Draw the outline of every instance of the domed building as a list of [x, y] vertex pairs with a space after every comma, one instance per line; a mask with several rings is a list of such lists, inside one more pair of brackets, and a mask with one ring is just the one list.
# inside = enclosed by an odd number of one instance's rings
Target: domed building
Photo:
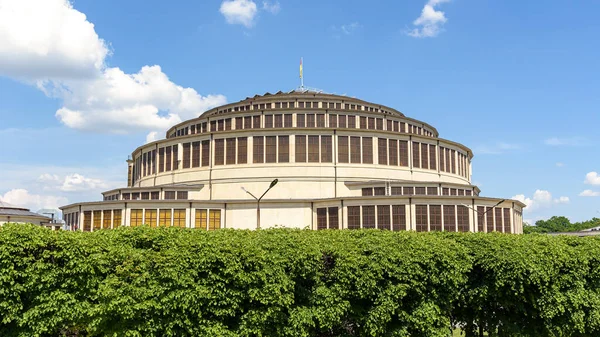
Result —
[[165, 139], [143, 145], [134, 150], [128, 163], [128, 187], [103, 192], [103, 201], [79, 203], [61, 207], [67, 226], [73, 229], [87, 231], [125, 226], [173, 226], [207, 229], [227, 228], [244, 229], [268, 228], [276, 226], [317, 229], [346, 229], [375, 228], [391, 230], [522, 233], [522, 209], [526, 206], [520, 201], [481, 197], [479, 188], [471, 183], [471, 168], [472, 151], [464, 145], [441, 138], [433, 126], [406, 116], [393, 108], [348, 97], [306, 90], [295, 90], [291, 92], [259, 95], [209, 110], [197, 118], [183, 122], [168, 129]]
[[50, 218], [38, 213], [31, 212], [28, 208], [17, 206], [4, 202], [0, 200], [0, 227], [6, 223], [30, 223], [43, 226], [47, 226], [53, 229], [59, 229], [52, 226], [52, 223]]

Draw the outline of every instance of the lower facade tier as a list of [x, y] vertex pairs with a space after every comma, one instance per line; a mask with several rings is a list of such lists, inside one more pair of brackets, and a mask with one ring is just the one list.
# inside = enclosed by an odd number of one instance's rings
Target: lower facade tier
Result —
[[259, 206], [255, 201], [223, 200], [202, 201], [198, 200], [122, 200], [82, 203], [65, 206], [61, 208], [67, 227], [72, 230], [87, 231], [116, 228], [122, 226], [140, 226], [144, 224], [152, 227], [171, 226], [209, 230], [224, 228], [245, 229], [272, 228], [277, 227], [319, 229], [348, 229], [373, 228], [398, 231], [411, 230], [420, 232], [431, 231], [472, 232], [497, 232], [519, 234], [523, 233], [522, 218], [523, 205], [520, 201], [468, 196], [370, 196], [311, 200], [262, 200]]

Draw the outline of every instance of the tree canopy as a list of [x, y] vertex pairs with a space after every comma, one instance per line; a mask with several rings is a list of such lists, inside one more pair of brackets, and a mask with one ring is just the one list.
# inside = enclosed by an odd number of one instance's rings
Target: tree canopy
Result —
[[547, 220], [540, 220], [536, 221], [535, 225], [524, 225], [524, 234], [535, 233], [567, 232], [573, 232], [600, 226], [600, 218], [595, 217], [590, 220], [579, 222], [571, 223], [567, 217], [563, 216], [554, 216]]

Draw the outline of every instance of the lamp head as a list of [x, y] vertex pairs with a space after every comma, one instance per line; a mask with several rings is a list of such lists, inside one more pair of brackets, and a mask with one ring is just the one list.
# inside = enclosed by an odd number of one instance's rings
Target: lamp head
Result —
[[269, 188], [271, 188], [275, 186], [278, 182], [278, 179], [274, 179], [271, 183]]

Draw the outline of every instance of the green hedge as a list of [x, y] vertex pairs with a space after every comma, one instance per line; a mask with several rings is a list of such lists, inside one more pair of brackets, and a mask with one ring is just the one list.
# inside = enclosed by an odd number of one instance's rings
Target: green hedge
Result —
[[6, 225], [0, 229], [0, 336], [51, 336], [66, 335], [89, 336], [448, 336], [452, 325], [461, 327], [468, 335], [511, 336], [600, 336], [600, 240], [592, 238], [552, 237], [536, 235], [518, 236], [495, 234], [425, 234], [412, 232], [275, 230], [249, 231], [223, 230], [211, 232], [173, 228], [154, 229], [143, 227], [84, 233], [53, 231], [30, 225]]

